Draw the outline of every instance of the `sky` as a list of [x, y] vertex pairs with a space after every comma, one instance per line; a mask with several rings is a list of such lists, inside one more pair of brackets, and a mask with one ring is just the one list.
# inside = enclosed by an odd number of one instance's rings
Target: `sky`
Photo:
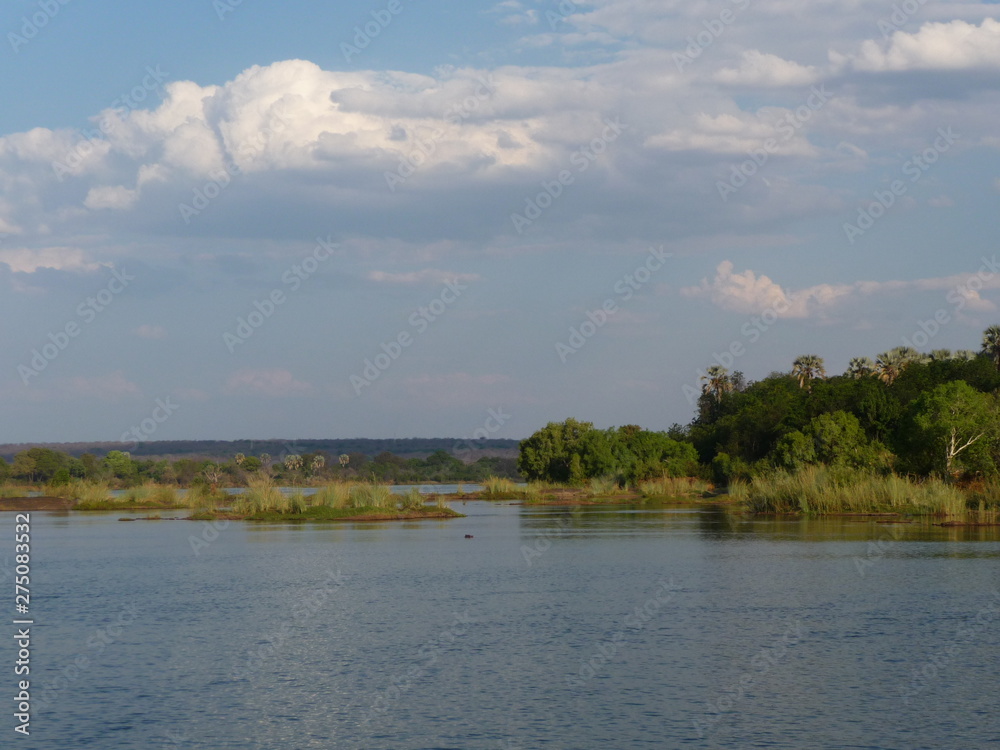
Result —
[[107, 0], [13, 0], [0, 15], [0, 442], [338, 437], [526, 437], [547, 423], [573, 417], [607, 427], [631, 423], [659, 431], [691, 420], [701, 373], [715, 363], [759, 380], [805, 353], [823, 356], [828, 374], [844, 372], [850, 359], [909, 344], [919, 349], [979, 349], [983, 329], [1000, 321], [1000, 211], [1000, 8], [995, 3], [843, 0], [561, 0], [380, 0], [351, 3], [176, 0], [168, 5]]

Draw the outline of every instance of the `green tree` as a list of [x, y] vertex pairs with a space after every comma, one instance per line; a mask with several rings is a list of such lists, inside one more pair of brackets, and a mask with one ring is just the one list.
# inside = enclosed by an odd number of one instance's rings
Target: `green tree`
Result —
[[559, 423], [552, 421], [519, 444], [518, 470], [529, 480], [543, 480], [561, 482], [567, 482], [571, 479], [573, 455], [579, 455], [578, 444], [585, 434], [594, 429], [592, 423], [579, 421], [571, 418]]
[[27, 451], [21, 451], [14, 456], [14, 460], [11, 469], [11, 474], [15, 479], [19, 479], [26, 482], [31, 482], [36, 481], [37, 467], [35, 459], [29, 455]]
[[869, 357], [855, 357], [850, 360], [846, 374], [851, 377], [856, 379], [869, 376], [874, 373], [875, 365]]
[[798, 471], [807, 465], [816, 463], [818, 459], [812, 438], [797, 429], [784, 435], [778, 440], [773, 453], [773, 461], [776, 466], [791, 471]]
[[908, 431], [914, 459], [926, 469], [940, 472], [947, 476], [953, 476], [962, 470], [979, 471], [993, 468], [987, 444], [997, 431], [997, 411], [995, 398], [974, 389], [962, 380], [940, 385], [919, 397], [911, 406]]
[[138, 470], [136, 463], [131, 457], [130, 453], [117, 450], [112, 450], [107, 453], [103, 459], [103, 463], [106, 469], [116, 478], [121, 480], [130, 481], [134, 480], [137, 476]]
[[982, 352], [991, 359], [995, 366], [1000, 370], [1000, 326], [994, 325], [987, 328], [983, 333]]
[[812, 387], [812, 380], [825, 377], [826, 374], [823, 360], [820, 356], [809, 354], [811, 355], [802, 355], [794, 360], [793, 365], [792, 373], [797, 379], [800, 388], [806, 387], [810, 391]]

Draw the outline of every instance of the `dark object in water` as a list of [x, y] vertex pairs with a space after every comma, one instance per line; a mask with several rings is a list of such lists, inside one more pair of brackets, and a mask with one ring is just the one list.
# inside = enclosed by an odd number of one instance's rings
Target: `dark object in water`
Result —
[[466, 534], [465, 537], [466, 539], [470, 539], [474, 538], [473, 535], [469, 534]]

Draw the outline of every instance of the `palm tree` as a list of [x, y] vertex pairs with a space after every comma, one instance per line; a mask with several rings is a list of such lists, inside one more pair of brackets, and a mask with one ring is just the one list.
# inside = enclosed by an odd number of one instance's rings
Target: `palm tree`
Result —
[[872, 375], [874, 371], [874, 364], [870, 358], [866, 357], [855, 357], [850, 360], [848, 369], [846, 374], [856, 379]]
[[991, 358], [997, 368], [1000, 369], [1000, 326], [994, 325], [989, 327], [984, 331], [983, 336], [982, 352]]
[[974, 351], [966, 349], [962, 350], [958, 350], [954, 353], [953, 358], [960, 361], [971, 361], [975, 359], [977, 355]]
[[930, 352], [930, 360], [936, 362], [947, 361], [955, 358], [951, 351], [947, 349], [937, 349]]
[[877, 377], [888, 385], [892, 385], [896, 378], [902, 373], [909, 361], [903, 352], [902, 353], [899, 347], [882, 353], [877, 356], [875, 367], [875, 373]]
[[707, 368], [705, 375], [701, 376], [701, 380], [706, 381], [703, 386], [703, 393], [713, 395], [717, 401], [721, 401], [723, 394], [733, 390], [733, 384], [727, 369], [719, 365], [713, 365]]
[[793, 362], [792, 374], [797, 376], [800, 388], [805, 387], [808, 382], [808, 388], [811, 392], [811, 381], [815, 378], [822, 378], [826, 375], [823, 359], [816, 355], [802, 355]]

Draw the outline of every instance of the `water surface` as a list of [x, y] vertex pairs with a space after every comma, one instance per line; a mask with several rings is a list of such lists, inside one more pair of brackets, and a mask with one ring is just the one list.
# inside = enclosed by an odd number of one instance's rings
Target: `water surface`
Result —
[[[712, 508], [591, 506], [580, 509], [469, 502], [453, 504], [468, 518], [395, 523], [283, 524], [232, 523], [220, 530], [197, 522], [117, 522], [122, 513], [33, 514], [34, 552], [33, 734], [17, 743], [24, 748], [503, 748], [981, 748], [1000, 742], [995, 669], [1000, 655], [997, 530], [888, 525], [858, 519], [750, 520]], [[13, 515], [2, 518], [12, 534]]]

